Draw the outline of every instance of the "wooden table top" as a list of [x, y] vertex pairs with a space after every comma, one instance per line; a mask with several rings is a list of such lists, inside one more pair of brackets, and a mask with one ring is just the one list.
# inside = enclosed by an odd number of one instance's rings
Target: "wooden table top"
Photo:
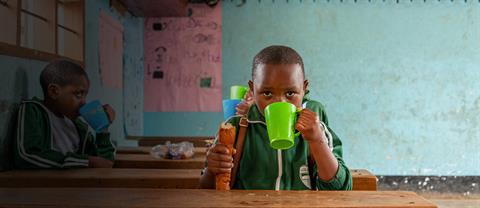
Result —
[[77, 169], [55, 170], [19, 170], [0, 172], [0, 187], [102, 187], [125, 188], [198, 188], [201, 169], [131, 169], [93, 168], [91, 169]]
[[293, 191], [251, 190], [220, 191], [200, 189], [146, 189], [76, 188], [0, 188], [0, 207], [313, 207], [330, 208], [337, 207], [360, 208], [372, 207], [395, 208], [435, 208], [436, 206], [413, 192], [393, 191], [372, 192], [368, 191]]
[[55, 169], [50, 170], [46, 169], [30, 170], [16, 170], [6, 171], [0, 172], [0, 180], [5, 179], [19, 178], [24, 179], [35, 177], [38, 178], [60, 178], [58, 177], [67, 178], [138, 178], [140, 175], [144, 178], [171, 177], [173, 176], [183, 178], [183, 177], [188, 178], [196, 176], [200, 176], [201, 169], [134, 169], [112, 168], [80, 168], [76, 169]]
[[[119, 154], [150, 154], [151, 148], [153, 147], [149, 147], [141, 146], [139, 147], [119, 147], [116, 149], [116, 153]], [[194, 150], [195, 154], [206, 154], [206, 147], [195, 147]]]
[[185, 141], [190, 142], [196, 147], [205, 147], [213, 142], [214, 138], [209, 136], [205, 137], [180, 136], [180, 137], [176, 136], [172, 136], [152, 137], [145, 137], [129, 136], [128, 139], [131, 139], [138, 140], [138, 145], [141, 146], [154, 146], [159, 144], [163, 144], [167, 141], [169, 141], [173, 143], [177, 143]]
[[150, 155], [146, 154], [117, 154], [115, 159], [114, 168], [140, 168], [147, 169], [151, 168], [164, 169], [203, 169], [205, 162], [205, 154], [195, 154], [193, 158], [187, 159], [175, 160], [169, 159], [155, 158]]

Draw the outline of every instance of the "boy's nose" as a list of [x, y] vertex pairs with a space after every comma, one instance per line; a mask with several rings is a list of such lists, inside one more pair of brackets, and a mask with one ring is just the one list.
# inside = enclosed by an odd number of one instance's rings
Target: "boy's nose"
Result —
[[286, 98], [283, 96], [276, 96], [274, 100], [274, 102], [287, 102]]

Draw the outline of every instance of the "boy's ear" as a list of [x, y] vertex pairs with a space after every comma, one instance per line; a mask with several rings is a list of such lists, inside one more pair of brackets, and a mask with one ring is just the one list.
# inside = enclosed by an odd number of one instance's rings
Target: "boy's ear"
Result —
[[253, 94], [254, 85], [253, 87], [253, 81], [251, 80], [248, 81], [249, 89]]
[[308, 80], [304, 80], [303, 86], [303, 90], [306, 92], [308, 88], [309, 83]]
[[57, 84], [49, 84], [47, 88], [47, 95], [49, 98], [54, 100], [57, 99], [60, 94], [60, 86]]

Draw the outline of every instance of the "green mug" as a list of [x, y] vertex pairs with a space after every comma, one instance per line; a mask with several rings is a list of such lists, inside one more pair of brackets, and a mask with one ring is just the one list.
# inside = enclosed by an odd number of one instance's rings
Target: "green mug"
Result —
[[297, 115], [301, 110], [297, 109], [295, 105], [287, 102], [275, 102], [267, 106], [264, 111], [268, 135], [270, 142], [271, 147], [275, 149], [282, 149], [282, 150], [291, 148], [294, 144], [294, 138], [299, 136], [300, 132], [295, 133], [295, 124], [297, 119]]
[[230, 92], [230, 99], [238, 99], [242, 100], [243, 99], [245, 95], [248, 90], [248, 87], [244, 86], [236, 85], [232, 86], [231, 85]]

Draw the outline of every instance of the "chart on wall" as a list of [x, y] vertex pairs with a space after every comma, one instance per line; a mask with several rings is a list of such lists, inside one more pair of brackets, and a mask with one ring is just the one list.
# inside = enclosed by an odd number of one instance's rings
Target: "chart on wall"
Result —
[[145, 55], [144, 88], [144, 111], [149, 112], [221, 112], [221, 5], [211, 7], [201, 4], [189, 6], [191, 16], [187, 17], [155, 18], [145, 18], [145, 25], [144, 49]]

